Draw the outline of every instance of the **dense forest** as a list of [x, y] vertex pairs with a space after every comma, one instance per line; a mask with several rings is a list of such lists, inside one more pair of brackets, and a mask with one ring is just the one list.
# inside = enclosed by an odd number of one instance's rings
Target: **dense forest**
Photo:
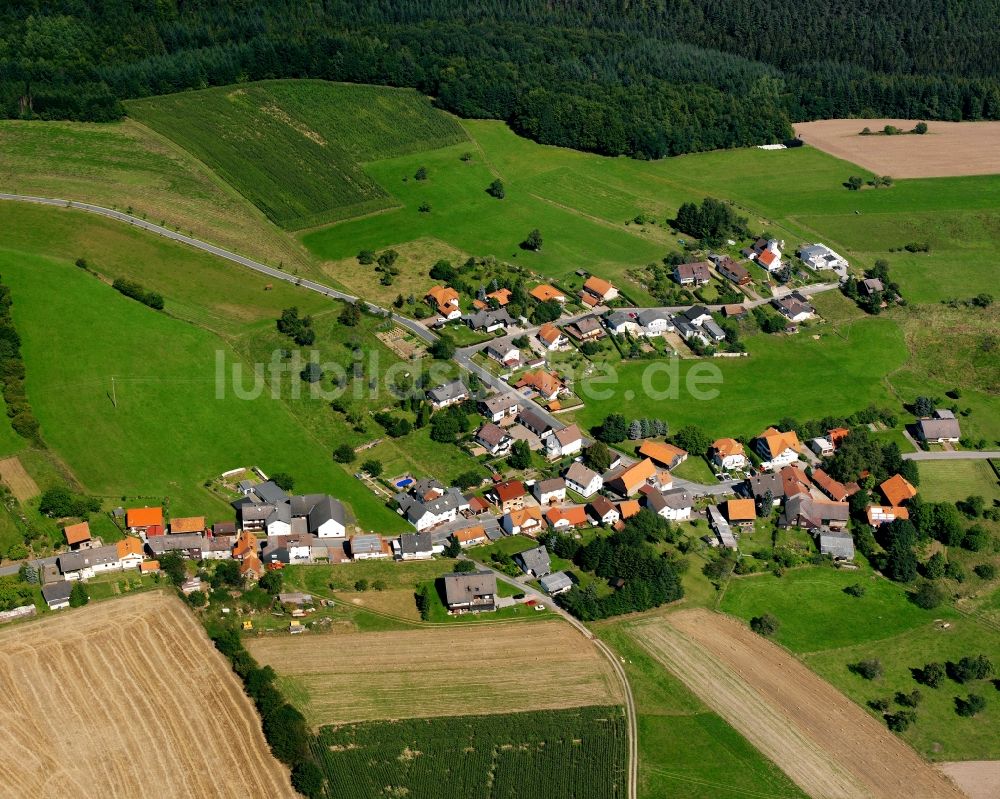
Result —
[[518, 132], [540, 141], [608, 154], [645, 158], [780, 140], [790, 135], [789, 121], [814, 118], [881, 115], [931, 119], [1000, 119], [1000, 56], [992, 38], [1000, 20], [999, 0], [914, 0], [886, 4], [873, 0], [511, 0], [121, 0], [9, 0], [0, 7], [0, 115], [108, 121], [122, 116], [122, 99], [267, 78], [306, 77], [415, 87], [460, 116], [506, 119]]

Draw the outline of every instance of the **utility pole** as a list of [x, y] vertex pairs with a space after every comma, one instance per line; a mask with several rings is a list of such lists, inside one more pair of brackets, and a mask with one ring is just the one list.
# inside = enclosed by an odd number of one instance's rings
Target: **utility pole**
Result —
[[112, 385], [112, 399], [114, 407], [117, 408], [116, 394], [115, 387], [115, 378], [113, 375], [111, 379]]

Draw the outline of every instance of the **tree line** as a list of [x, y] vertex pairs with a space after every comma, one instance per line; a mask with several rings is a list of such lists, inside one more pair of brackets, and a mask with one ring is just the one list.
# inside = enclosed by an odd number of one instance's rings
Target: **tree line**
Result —
[[[945, 119], [1000, 119], [1000, 73], [996, 48], [984, 32], [996, 26], [997, 10], [990, 0], [945, 0], [946, 12], [930, 0], [878, 6], [850, 0], [833, 9], [818, 0], [774, 0], [762, 14], [745, 0], [697, 0], [684, 4], [578, 2], [558, 5], [534, 0], [484, 1], [411, 0], [390, 5], [344, 0], [306, 5], [289, 0], [247, 0], [241, 4], [165, 2], [138, 4], [125, 0], [14, 0], [0, 9], [0, 111], [4, 116], [108, 121], [124, 114], [120, 100], [251, 80], [304, 77], [414, 87], [461, 116], [504, 119], [520, 133], [542, 142], [608, 154], [645, 158], [776, 141], [790, 136], [790, 120], [866, 115]], [[928, 25], [945, 13], [948, 26]]]

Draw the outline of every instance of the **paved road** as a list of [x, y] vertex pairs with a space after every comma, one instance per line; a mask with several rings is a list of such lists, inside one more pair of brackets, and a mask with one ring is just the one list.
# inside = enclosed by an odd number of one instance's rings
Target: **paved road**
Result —
[[[637, 799], [637, 776], [638, 762], [637, 741], [638, 737], [635, 705], [629, 681], [622, 665], [622, 660], [600, 639], [596, 636], [582, 623], [554, 602], [552, 598], [527, 584], [528, 577], [524, 576], [513, 578], [483, 563], [473, 561], [481, 568], [491, 571], [498, 580], [516, 587], [530, 597], [545, 604], [579, 631], [597, 647], [608, 660], [621, 684], [625, 698], [626, 715], [628, 726], [628, 799]], [[460, 554], [460, 558], [467, 557]]]
[[55, 565], [58, 556], [51, 556], [45, 558], [29, 560], [30, 561], [20, 561], [0, 567], [0, 576], [6, 576], [17, 575], [22, 564], [26, 562], [40, 571], [47, 565]]
[[901, 456], [904, 460], [925, 461], [975, 460], [1000, 459], [1000, 451], [917, 451], [919, 452], [905, 453]]

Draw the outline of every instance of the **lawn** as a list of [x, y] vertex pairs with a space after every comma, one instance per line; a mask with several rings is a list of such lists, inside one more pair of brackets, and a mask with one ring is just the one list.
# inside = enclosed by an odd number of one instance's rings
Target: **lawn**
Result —
[[462, 141], [466, 136], [452, 118], [434, 110], [428, 100], [414, 91], [334, 84], [320, 81], [276, 81], [209, 89], [127, 102], [128, 113], [188, 150], [264, 212], [274, 222], [288, 229], [298, 229], [384, 209], [392, 204], [391, 196], [361, 168], [361, 161]]
[[[899, 327], [887, 318], [857, 320], [836, 330], [817, 326], [796, 336], [755, 335], [745, 340], [751, 357], [707, 362], [681, 361], [676, 365], [679, 385], [676, 397], [669, 392], [676, 384], [668, 363], [626, 363], [618, 367], [615, 380], [604, 377], [578, 382], [574, 388], [587, 405], [575, 414], [578, 422], [588, 429], [600, 423], [607, 414], [618, 412], [629, 418], [648, 416], [651, 409], [661, 408], [673, 431], [689, 423], [701, 426], [710, 436], [753, 436], [769, 425], [790, 414], [802, 419], [852, 413], [872, 403], [896, 408], [898, 401], [889, 394], [883, 376], [906, 362], [907, 353]], [[718, 392], [714, 398], [698, 399], [688, 389], [689, 381], [705, 375], [711, 380], [722, 379], [700, 385], [701, 391]], [[812, 339], [813, 329], [821, 338]]]
[[928, 461], [920, 462], [919, 469], [921, 479], [920, 494], [927, 501], [957, 501], [972, 495], [979, 495], [985, 497], [988, 507], [993, 501], [1000, 500], [1000, 482], [994, 470], [986, 460], [961, 460], [957, 461]]
[[68, 262], [4, 249], [0, 254], [0, 272], [13, 291], [13, 311], [27, 366], [27, 390], [45, 438], [90, 492], [115, 497], [168, 502], [175, 513], [208, 513], [212, 519], [231, 518], [231, 509], [203, 487], [204, 481], [232, 467], [253, 462], [268, 471], [286, 471], [295, 475], [299, 491], [329, 491], [350, 505], [364, 525], [382, 525], [385, 530], [402, 529], [404, 523], [331, 459], [328, 451], [290, 415], [286, 406], [265, 396], [244, 401], [227, 390], [221, 398], [216, 393], [217, 359], [239, 360], [222, 339], [200, 328], [152, 310], [122, 295]]
[[[773, 614], [781, 622], [776, 641], [799, 654], [819, 651], [887, 638], [917, 627], [939, 618], [957, 618], [956, 612], [946, 607], [926, 611], [909, 602], [904, 587], [877, 576], [865, 566], [855, 571], [829, 568], [804, 567], [787, 572], [782, 578], [768, 574], [734, 578], [730, 581], [721, 605], [722, 610], [746, 620], [765, 613]], [[866, 588], [866, 594], [859, 599], [844, 593], [843, 588], [858, 583]]]
[[621, 656], [636, 701], [639, 753], [639, 799], [658, 799], [665, 796], [699, 799], [708, 796], [724, 799], [739, 799], [746, 796], [765, 796], [777, 799], [791, 799], [805, 796], [782, 772], [721, 718], [707, 708], [676, 679], [654, 660], [634, 638], [634, 633], [624, 621], [594, 624], [594, 631]]

